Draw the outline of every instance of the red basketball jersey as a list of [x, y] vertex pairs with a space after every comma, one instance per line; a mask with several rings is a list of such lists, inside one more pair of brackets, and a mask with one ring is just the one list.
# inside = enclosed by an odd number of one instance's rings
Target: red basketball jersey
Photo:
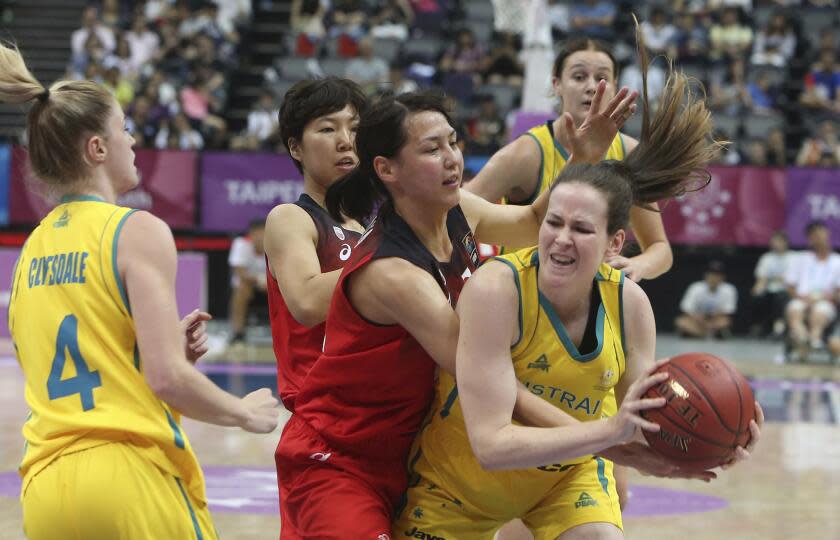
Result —
[[434, 277], [454, 308], [465, 280], [477, 266], [478, 254], [472, 233], [461, 208], [457, 206], [448, 213], [447, 226], [453, 248], [450, 262], [440, 262], [427, 250], [404, 220], [391, 209], [385, 208], [361, 239], [343, 272], [333, 297], [327, 318], [326, 338], [323, 353], [312, 367], [298, 395], [295, 414], [331, 445], [365, 459], [404, 464], [412, 442], [422, 423], [433, 398], [436, 364], [415, 338], [399, 325], [384, 326], [370, 323], [358, 314], [349, 301], [346, 288], [350, 277], [356, 270], [379, 258], [398, 257], [409, 261]]
[[[294, 412], [295, 400], [300, 387], [310, 368], [321, 353], [324, 338], [325, 322], [312, 327], [307, 327], [297, 322], [290, 312], [283, 298], [276, 280], [268, 268], [267, 285], [269, 309], [273, 345], [278, 369], [278, 390], [283, 404], [289, 411]], [[310, 215], [317, 229], [318, 239], [316, 250], [322, 274], [342, 268], [350, 258], [353, 248], [362, 234], [344, 228], [307, 194], [302, 194], [296, 204]]]

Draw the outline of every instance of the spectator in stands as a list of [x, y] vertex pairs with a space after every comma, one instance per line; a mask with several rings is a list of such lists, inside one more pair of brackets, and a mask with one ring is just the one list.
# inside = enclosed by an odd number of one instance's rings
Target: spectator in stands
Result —
[[473, 32], [469, 29], [465, 28], [458, 31], [455, 42], [448, 47], [441, 58], [439, 68], [440, 72], [449, 72], [467, 74], [476, 74], [482, 71], [485, 66], [486, 59], [484, 47], [477, 43]]
[[684, 14], [677, 17], [677, 31], [675, 39], [675, 59], [682, 63], [703, 65], [708, 63], [708, 58], [709, 40], [708, 31], [702, 24], [698, 24], [695, 16], [688, 14]]
[[733, 115], [738, 115], [748, 102], [749, 96], [745, 79], [745, 65], [742, 58], [734, 58], [727, 66], [724, 72], [717, 72], [712, 75], [711, 84], [710, 101], [709, 105], [712, 110], [726, 114]]
[[369, 37], [365, 37], [360, 40], [358, 44], [359, 56], [349, 61], [346, 66], [345, 71], [345, 77], [354, 81], [369, 95], [373, 95], [379, 87], [386, 84], [389, 79], [389, 71], [388, 64], [381, 58], [374, 55], [374, 51], [373, 40]]
[[838, 129], [836, 123], [830, 120], [826, 120], [820, 123], [818, 131], [815, 135], [805, 140], [799, 152], [796, 160], [796, 164], [802, 166], [817, 166], [823, 161], [826, 154], [833, 155], [840, 160], [840, 137], [838, 137]]
[[515, 34], [507, 32], [501, 32], [496, 34], [493, 40], [494, 46], [485, 60], [486, 69], [483, 74], [485, 82], [489, 84], [505, 84], [513, 86], [521, 86], [523, 82], [524, 66], [520, 59], [518, 38]]
[[117, 46], [113, 54], [107, 56], [102, 63], [105, 68], [116, 67], [119, 71], [121, 77], [132, 81], [137, 80], [139, 74], [137, 68], [132, 62], [132, 57], [129, 42], [125, 39], [124, 35], [119, 35], [117, 42]]
[[131, 56], [131, 63], [134, 70], [138, 72], [148, 63], [152, 62], [157, 52], [160, 45], [160, 37], [148, 28], [146, 20], [142, 17], [136, 16], [132, 22], [131, 29], [125, 34], [125, 38], [129, 45]]
[[613, 2], [605, 0], [587, 0], [584, 2], [574, 2], [570, 10], [571, 26], [572, 32], [594, 38], [599, 39], [609, 39], [613, 32], [613, 25], [616, 14], [616, 8]]
[[552, 36], [555, 41], [560, 41], [566, 38], [571, 29], [570, 12], [570, 6], [563, 0], [549, 0], [548, 16], [550, 20]]
[[781, 68], [785, 67], [795, 50], [797, 42], [796, 36], [790, 23], [783, 13], [776, 13], [772, 17], [765, 28], [756, 34], [752, 52], [751, 63], [755, 65], [770, 65]]
[[96, 33], [90, 33], [85, 40], [81, 53], [74, 53], [72, 59], [72, 78], [76, 79], [85, 78], [92, 78], [85, 75], [88, 70], [89, 65], [94, 64], [99, 65], [105, 58], [109, 54], [103, 45], [101, 40]]
[[121, 74], [119, 68], [115, 66], [105, 68], [103, 76], [103, 84], [115, 97], [122, 108], [126, 110], [134, 98], [135, 91], [133, 83]]
[[819, 60], [811, 66], [809, 73], [805, 76], [805, 89], [800, 98], [800, 103], [806, 106], [829, 112], [840, 113], [840, 93], [838, 89], [840, 85], [840, 67], [836, 60], [836, 52], [831, 49], [823, 49], [820, 54]]
[[775, 110], [777, 89], [774, 86], [770, 73], [764, 71], [758, 73], [754, 80], [747, 84], [747, 89], [746, 102], [751, 112], [759, 114], [770, 114]]
[[[665, 86], [667, 73], [666, 73], [665, 58], [659, 56], [651, 58], [649, 64], [647, 72], [647, 84], [649, 100], [652, 105], [656, 104]], [[641, 96], [643, 86], [642, 73], [641, 68], [638, 63], [638, 59], [634, 58], [633, 62], [622, 69], [618, 86], [621, 87], [627, 86], [630, 90], [637, 90]]]
[[680, 304], [681, 313], [674, 322], [678, 332], [684, 336], [700, 338], [707, 338], [712, 337], [723, 338], [730, 337], [732, 321], [737, 305], [737, 289], [730, 283], [725, 282], [725, 273], [721, 261], [711, 261], [706, 270], [703, 280], [692, 283], [686, 291]]
[[100, 22], [97, 8], [93, 6], [88, 6], [83, 10], [82, 19], [82, 27], [73, 32], [71, 39], [71, 46], [73, 55], [81, 55], [85, 49], [85, 45], [91, 35], [96, 35], [99, 41], [106, 52], [112, 52], [116, 46], [116, 42], [114, 34], [112, 30]]
[[670, 23], [668, 15], [664, 7], [657, 5], [650, 10], [649, 21], [642, 22], [641, 27], [645, 42], [649, 50], [655, 55], [664, 54], [672, 57], [675, 56], [675, 45], [678, 31], [676, 27]]
[[832, 26], [821, 30], [816, 41], [808, 51], [805, 56], [808, 61], [808, 65], [818, 62], [823, 51], [828, 50], [835, 51], [837, 47], [836, 32]]
[[[152, 147], [157, 133], [160, 117], [156, 116], [153, 110], [149, 99], [144, 94], [136, 97], [129, 108], [126, 120], [127, 126], [137, 142], [136, 146], [142, 148]], [[157, 110], [160, 111], [159, 105]]]
[[769, 243], [770, 250], [760, 257], [754, 272], [756, 281], [751, 291], [751, 334], [755, 336], [764, 336], [773, 335], [780, 337], [784, 331], [784, 311], [789, 299], [785, 278], [791, 267], [795, 256], [793, 252], [789, 251], [787, 237], [783, 231], [776, 231], [771, 237]]
[[492, 95], [483, 95], [478, 97], [479, 105], [479, 115], [468, 123], [467, 152], [472, 155], [479, 155], [490, 156], [504, 145], [506, 132], [504, 120], [499, 113], [497, 105]]
[[218, 12], [216, 18], [218, 24], [226, 36], [236, 34], [238, 28], [245, 26], [250, 21], [252, 9], [251, 0], [212, 0], [218, 7]]
[[390, 65], [389, 72], [389, 82], [387, 89], [397, 95], [416, 91], [419, 89], [419, 85], [413, 79], [407, 78], [405, 74], [406, 66], [402, 61], [396, 60]]
[[742, 162], [743, 165], [762, 166], [768, 166], [768, 150], [765, 141], [754, 138], [746, 141], [744, 156]]
[[400, 41], [405, 41], [409, 35], [409, 30], [414, 19], [414, 13], [408, 0], [378, 0], [372, 11], [373, 14], [369, 21], [371, 29], [370, 33], [373, 38], [396, 39]]
[[767, 137], [768, 159], [768, 164], [772, 166], [785, 166], [787, 163], [787, 150], [784, 133], [781, 128], [775, 126], [769, 133]]
[[824, 347], [823, 338], [826, 330], [836, 317], [835, 295], [840, 277], [840, 255], [832, 252], [829, 230], [823, 222], [815, 221], [807, 224], [806, 233], [810, 250], [799, 253], [785, 278], [791, 300], [787, 304], [785, 312], [790, 341], [801, 352], [807, 352], [807, 348], [820, 349]]
[[753, 33], [751, 28], [743, 22], [743, 11], [735, 7], [726, 7], [723, 11], [720, 22], [712, 26], [710, 33], [710, 39], [711, 45], [710, 56], [714, 61], [737, 59], [743, 58], [750, 49], [753, 38]]
[[266, 90], [261, 93], [260, 97], [248, 115], [246, 127], [242, 134], [231, 142], [231, 148], [235, 150], [258, 150], [265, 146], [266, 142], [278, 130], [278, 117], [279, 111], [274, 94]]
[[338, 39], [338, 49], [339, 55], [346, 58], [356, 56], [357, 52], [357, 42], [365, 35], [365, 25], [367, 14], [361, 0], [334, 0], [332, 10], [327, 14], [328, 24], [328, 36]]
[[320, 0], [292, 0], [290, 23], [295, 36], [295, 54], [304, 57], [312, 57], [316, 55], [326, 34], [326, 29], [324, 24], [325, 6]]
[[250, 223], [247, 235], [235, 238], [231, 246], [228, 261], [231, 272], [231, 297], [230, 308], [231, 344], [244, 341], [248, 308], [257, 293], [266, 293], [266, 265], [263, 240], [265, 225], [264, 220], [257, 220]]
[[200, 133], [192, 127], [187, 116], [182, 113], [178, 113], [170, 120], [163, 120], [155, 139], [155, 145], [157, 149], [172, 148], [170, 136], [177, 136], [177, 148], [183, 150], [201, 150], [204, 146], [204, 139]]

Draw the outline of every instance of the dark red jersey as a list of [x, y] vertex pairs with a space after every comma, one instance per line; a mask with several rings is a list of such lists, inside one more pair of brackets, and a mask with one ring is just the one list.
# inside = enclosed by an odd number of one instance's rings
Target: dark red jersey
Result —
[[[295, 399], [300, 387], [312, 365], [321, 353], [324, 338], [325, 322], [309, 328], [295, 321], [282, 296], [276, 280], [268, 269], [267, 287], [273, 345], [278, 368], [278, 391], [285, 407], [294, 413]], [[342, 268], [350, 258], [353, 249], [361, 234], [344, 228], [307, 194], [302, 194], [295, 204], [307, 212], [315, 224], [318, 234], [316, 250], [322, 274]]]
[[[299, 393], [296, 405], [296, 421], [306, 423], [329, 447], [358, 460], [377, 464], [390, 504], [405, 490], [405, 462], [412, 442], [419, 429], [433, 398], [436, 364], [415, 338], [399, 325], [376, 325], [361, 317], [349, 302], [347, 291], [350, 275], [375, 259], [390, 257], [403, 258], [432, 275], [454, 308], [465, 280], [476, 268], [478, 253], [473, 236], [462, 210], [457, 206], [448, 212], [447, 225], [453, 248], [450, 261], [441, 263], [427, 250], [404, 220], [391, 209], [386, 208], [363, 236], [343, 272], [333, 297], [328, 314], [324, 351], [312, 367]], [[279, 451], [285, 446], [282, 438]]]

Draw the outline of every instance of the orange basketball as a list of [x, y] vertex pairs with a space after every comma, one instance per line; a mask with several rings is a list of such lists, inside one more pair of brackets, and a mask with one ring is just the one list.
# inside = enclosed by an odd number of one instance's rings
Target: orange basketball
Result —
[[704, 353], [687, 353], [673, 357], [657, 371], [669, 373], [669, 379], [649, 389], [645, 396], [650, 398], [663, 397], [667, 400], [663, 408], [642, 411], [642, 416], [648, 420], [660, 424], [660, 432], [643, 432], [651, 447], [674, 464], [689, 470], [704, 470], [713, 468], [729, 460], [733, 455], [737, 446], [745, 447], [750, 438], [749, 424], [755, 413], [755, 403], [752, 389], [747, 381], [729, 361]]

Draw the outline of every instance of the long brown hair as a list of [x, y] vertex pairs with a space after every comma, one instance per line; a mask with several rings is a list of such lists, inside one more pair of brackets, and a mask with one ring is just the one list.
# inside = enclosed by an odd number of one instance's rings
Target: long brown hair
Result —
[[693, 90], [691, 80], [681, 72], [675, 72], [669, 64], [669, 75], [655, 115], [651, 118], [647, 81], [649, 59], [637, 20], [636, 25], [636, 38], [643, 83], [642, 96], [642, 130], [638, 146], [623, 161], [609, 160], [594, 164], [575, 164], [567, 166], [551, 186], [553, 190], [559, 183], [580, 182], [593, 186], [607, 196], [608, 208], [608, 233], [612, 234], [628, 224], [630, 208], [635, 205], [651, 209], [652, 203], [703, 188], [710, 182], [710, 174], [704, 168], [716, 155], [722, 143], [712, 140], [713, 125], [710, 111], [706, 108], [704, 97]]
[[90, 81], [58, 81], [47, 90], [29, 71], [17, 46], [10, 46], [0, 43], [0, 101], [13, 104], [21, 104], [35, 100], [27, 115], [28, 149], [33, 172], [42, 180], [53, 186], [65, 186], [84, 180], [87, 171], [82, 148], [84, 138], [94, 134], [105, 134], [107, 119], [115, 102], [111, 94], [102, 86]]

